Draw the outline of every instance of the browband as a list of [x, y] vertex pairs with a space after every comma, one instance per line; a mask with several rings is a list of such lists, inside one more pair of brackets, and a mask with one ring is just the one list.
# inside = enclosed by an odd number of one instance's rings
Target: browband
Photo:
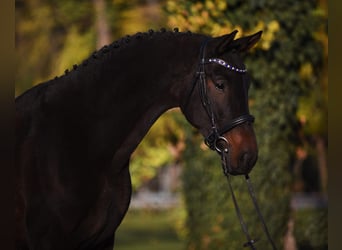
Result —
[[246, 73], [247, 71], [247, 69], [245, 68], [241, 69], [236, 67], [229, 64], [223, 60], [218, 58], [210, 58], [204, 63], [215, 63], [220, 65], [232, 71], [234, 71], [240, 73]]

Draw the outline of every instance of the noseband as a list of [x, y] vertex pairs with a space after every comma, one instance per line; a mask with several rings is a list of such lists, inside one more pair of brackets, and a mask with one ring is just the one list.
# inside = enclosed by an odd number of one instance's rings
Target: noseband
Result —
[[[206, 78], [205, 69], [205, 65], [211, 63], [215, 63], [220, 65], [230, 70], [240, 74], [243, 74], [247, 72], [246, 68], [241, 69], [233, 66], [225, 62], [224, 60], [216, 58], [212, 58], [206, 59], [204, 54], [205, 48], [209, 39], [206, 39], [202, 45], [200, 51], [200, 56], [201, 60], [200, 62], [198, 71], [196, 72], [197, 76], [195, 81], [197, 82], [199, 77], [199, 84], [200, 96], [202, 104], [211, 122], [211, 132], [206, 136], [204, 140], [206, 145], [211, 149], [221, 153], [222, 151], [218, 145], [219, 142], [225, 142], [228, 146], [228, 142], [224, 136], [223, 138], [223, 134], [244, 123], [248, 122], [253, 123], [255, 118], [251, 115], [247, 113], [233, 119], [227, 124], [221, 128], [217, 127], [214, 114], [209, 96], [208, 97]], [[227, 148], [223, 150], [228, 150]]]

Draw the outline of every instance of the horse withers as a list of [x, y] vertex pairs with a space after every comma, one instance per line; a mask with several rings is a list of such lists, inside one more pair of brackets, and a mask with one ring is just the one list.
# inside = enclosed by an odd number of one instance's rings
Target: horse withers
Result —
[[129, 169], [129, 160], [132, 153], [155, 121], [165, 111], [174, 107], [180, 107], [188, 121], [202, 133], [208, 146], [220, 153], [222, 142], [227, 150], [227, 165], [231, 174], [248, 174], [257, 160], [257, 144], [252, 125], [253, 117], [249, 114], [248, 99], [249, 77], [240, 55], [253, 46], [260, 38], [261, 32], [235, 40], [236, 31], [220, 37], [213, 38], [199, 34], [167, 31], [163, 28], [159, 33], [152, 30], [147, 32], [125, 37], [95, 52], [77, 67], [61, 76], [35, 86], [16, 98], [16, 141], [15, 148], [16, 188], [15, 198], [16, 204], [16, 249], [49, 249], [53, 250], [90, 249], [113, 249], [115, 233], [128, 208], [131, 196], [131, 185]]

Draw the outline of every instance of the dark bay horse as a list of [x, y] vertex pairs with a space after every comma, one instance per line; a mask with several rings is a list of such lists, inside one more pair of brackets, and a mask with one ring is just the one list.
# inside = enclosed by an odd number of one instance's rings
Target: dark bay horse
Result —
[[132, 153], [152, 125], [161, 114], [170, 108], [179, 107], [189, 122], [202, 133], [208, 146], [220, 153], [220, 143], [227, 143], [229, 150], [229, 170], [231, 174], [245, 174], [251, 171], [257, 159], [257, 144], [252, 125], [253, 117], [249, 115], [248, 98], [249, 79], [240, 55], [253, 46], [260, 38], [261, 32], [235, 40], [236, 31], [220, 37], [212, 38], [208, 36], [186, 32], [173, 32], [163, 29], [159, 32], [151, 31], [123, 38], [94, 53], [81, 64], [68, 71], [62, 76], [38, 85], [27, 91], [16, 99], [16, 144], [15, 148], [16, 188], [15, 198], [16, 202], [16, 249], [47, 249], [51, 250], [92, 249], [112, 249], [114, 245], [114, 235], [128, 208], [131, 196], [131, 186], [129, 168], [129, 160]]

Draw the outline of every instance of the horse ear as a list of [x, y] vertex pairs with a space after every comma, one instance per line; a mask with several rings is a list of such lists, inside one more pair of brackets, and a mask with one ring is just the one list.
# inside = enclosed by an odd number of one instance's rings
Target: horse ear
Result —
[[235, 40], [230, 43], [229, 47], [230, 49], [234, 49], [240, 52], [245, 52], [249, 50], [251, 48], [260, 40], [262, 33], [262, 31], [260, 31], [256, 33], [249, 36], [246, 36]]
[[215, 52], [215, 54], [220, 55], [228, 51], [230, 43], [233, 41], [238, 31], [236, 30], [229, 34], [228, 34], [218, 37], [213, 38], [209, 43], [209, 45]]

